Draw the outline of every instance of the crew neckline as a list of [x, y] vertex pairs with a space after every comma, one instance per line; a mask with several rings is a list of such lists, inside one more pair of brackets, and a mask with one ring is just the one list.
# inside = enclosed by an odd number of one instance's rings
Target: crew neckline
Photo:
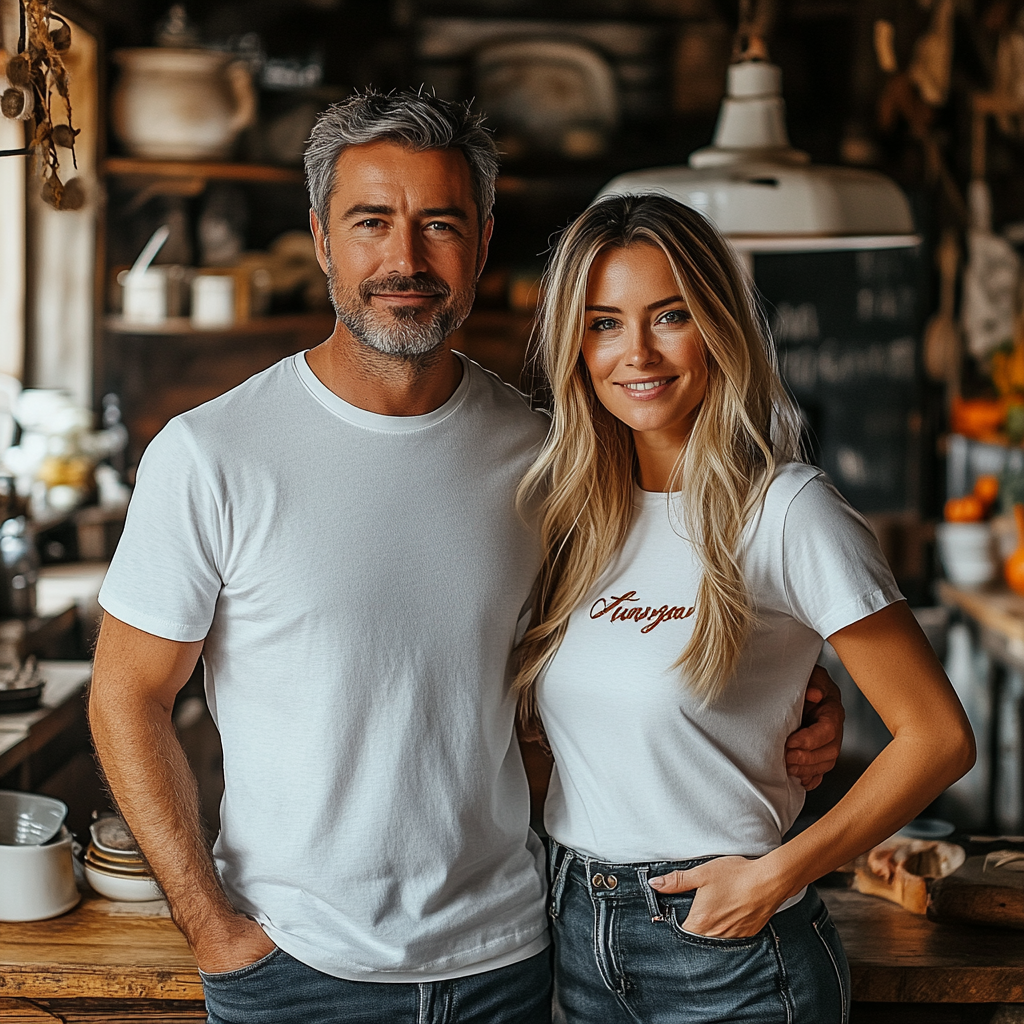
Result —
[[308, 349], [295, 354], [292, 359], [293, 367], [300, 381], [313, 397], [332, 414], [353, 425], [372, 430], [393, 433], [409, 433], [429, 428], [445, 420], [463, 404], [469, 391], [471, 374], [470, 360], [461, 353], [453, 350], [454, 354], [462, 364], [462, 377], [451, 397], [439, 407], [425, 414], [410, 416], [393, 416], [375, 413], [349, 403], [336, 394], [319, 379], [308, 364], [306, 357]]
[[666, 492], [662, 491], [653, 492], [642, 489], [638, 484], [634, 484], [634, 505], [644, 509], [664, 507], [681, 499], [683, 491]]

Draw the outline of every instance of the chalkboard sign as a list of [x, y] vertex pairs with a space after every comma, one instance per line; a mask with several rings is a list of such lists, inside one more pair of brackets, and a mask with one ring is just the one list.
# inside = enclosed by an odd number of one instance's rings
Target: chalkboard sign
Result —
[[919, 455], [915, 425], [919, 420], [921, 382], [918, 350], [921, 316], [922, 263], [919, 249], [770, 254], [754, 256], [754, 273], [775, 338], [782, 375], [800, 405], [807, 427], [812, 455], [851, 504], [865, 513], [899, 512], [918, 507]]

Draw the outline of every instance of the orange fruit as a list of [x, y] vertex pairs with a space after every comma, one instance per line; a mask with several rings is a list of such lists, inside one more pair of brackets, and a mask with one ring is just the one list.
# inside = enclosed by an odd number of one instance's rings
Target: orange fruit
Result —
[[1018, 547], [1007, 560], [1004, 566], [1004, 577], [1010, 588], [1019, 594], [1024, 595], [1024, 504], [1014, 504], [1013, 510], [1018, 532]]
[[981, 522], [984, 518], [986, 509], [984, 504], [976, 495], [972, 494], [959, 498], [948, 499], [944, 508], [944, 517], [947, 522]]
[[983, 475], [978, 477], [974, 484], [973, 495], [979, 499], [987, 506], [991, 506], [995, 501], [999, 493], [999, 479], [994, 475]]
[[1007, 560], [1004, 567], [1004, 576], [1009, 587], [1018, 594], [1024, 595], [1024, 548], [1018, 548]]

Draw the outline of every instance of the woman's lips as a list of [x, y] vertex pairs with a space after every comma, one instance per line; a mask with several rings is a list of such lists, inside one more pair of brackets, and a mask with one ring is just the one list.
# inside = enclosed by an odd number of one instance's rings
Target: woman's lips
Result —
[[664, 377], [640, 380], [615, 382], [632, 400], [647, 401], [658, 397], [666, 391], [676, 378], [672, 377]]

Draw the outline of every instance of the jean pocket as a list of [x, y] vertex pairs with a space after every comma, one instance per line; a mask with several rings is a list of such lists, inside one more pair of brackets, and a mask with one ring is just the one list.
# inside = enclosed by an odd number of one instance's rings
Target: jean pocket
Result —
[[215, 983], [221, 981], [232, 981], [244, 978], [257, 972], [267, 966], [283, 952], [279, 947], [275, 946], [268, 954], [251, 963], [230, 971], [206, 973], [200, 969], [199, 973], [204, 983], [211, 981]]
[[735, 937], [721, 937], [704, 935], [686, 930], [683, 926], [687, 917], [685, 913], [681, 922], [675, 906], [669, 906], [668, 911], [668, 920], [675, 934], [682, 940], [691, 944], [706, 947], [715, 947], [723, 949], [749, 949], [763, 943], [765, 939], [765, 929], [751, 936]]

